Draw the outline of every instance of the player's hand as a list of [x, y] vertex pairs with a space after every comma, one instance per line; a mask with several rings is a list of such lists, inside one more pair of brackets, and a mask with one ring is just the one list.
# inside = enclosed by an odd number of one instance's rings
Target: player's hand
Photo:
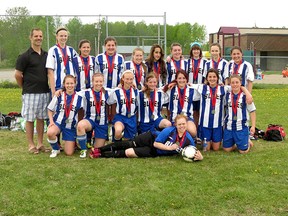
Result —
[[203, 156], [201, 152], [198, 150], [197, 149], [194, 159], [194, 161], [198, 161], [203, 160]]

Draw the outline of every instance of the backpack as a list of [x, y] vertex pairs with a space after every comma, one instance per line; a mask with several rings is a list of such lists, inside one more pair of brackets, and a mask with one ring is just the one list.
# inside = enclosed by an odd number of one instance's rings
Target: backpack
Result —
[[286, 135], [286, 134], [283, 127], [280, 125], [273, 124], [269, 124], [266, 130], [263, 138], [265, 139], [263, 140], [272, 141], [283, 141]]

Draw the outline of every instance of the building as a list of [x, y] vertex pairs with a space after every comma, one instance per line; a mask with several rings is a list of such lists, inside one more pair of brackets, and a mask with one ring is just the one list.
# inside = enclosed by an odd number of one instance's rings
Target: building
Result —
[[231, 47], [235, 45], [241, 47], [245, 60], [250, 61], [253, 65], [255, 69], [260, 67], [264, 71], [282, 71], [288, 63], [288, 28], [259, 28], [255, 27], [251, 28], [224, 27], [220, 27], [218, 33], [213, 33], [209, 35], [209, 44], [217, 42], [221, 45], [222, 49], [222, 54], [226, 59], [230, 60], [230, 53]]

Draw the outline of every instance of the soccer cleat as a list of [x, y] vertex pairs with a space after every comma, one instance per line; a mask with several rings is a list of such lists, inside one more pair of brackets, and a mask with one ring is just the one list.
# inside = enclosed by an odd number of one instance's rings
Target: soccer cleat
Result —
[[52, 149], [50, 156], [50, 158], [55, 158], [59, 153], [60, 155], [60, 150], [54, 150]]
[[81, 150], [80, 153], [80, 158], [86, 158], [86, 156], [87, 150]]
[[86, 145], [88, 149], [91, 149], [92, 147], [91, 143], [89, 142], [87, 142]]

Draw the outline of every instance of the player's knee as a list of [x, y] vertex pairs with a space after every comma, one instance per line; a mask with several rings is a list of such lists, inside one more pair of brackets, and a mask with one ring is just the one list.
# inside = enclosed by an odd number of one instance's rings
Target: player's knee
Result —
[[125, 150], [126, 157], [130, 158], [134, 158], [138, 156], [136, 155], [134, 149], [132, 148], [130, 148]]

